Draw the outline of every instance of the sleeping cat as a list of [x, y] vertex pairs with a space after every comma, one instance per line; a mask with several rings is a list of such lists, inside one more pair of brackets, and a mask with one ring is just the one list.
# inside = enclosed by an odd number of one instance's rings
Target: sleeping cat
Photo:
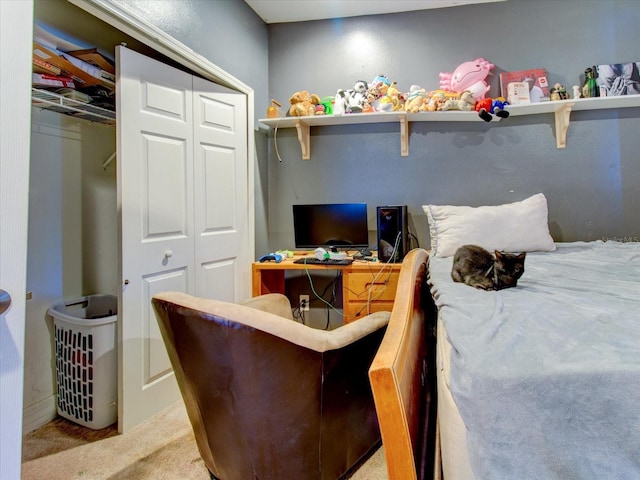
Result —
[[466, 245], [459, 248], [454, 255], [453, 264], [451, 275], [454, 281], [467, 284], [476, 288], [486, 290], [498, 290], [517, 286], [518, 280], [524, 272], [524, 264], [526, 253], [522, 253], [518, 255], [495, 251], [495, 258], [490, 252], [479, 246], [473, 245]]

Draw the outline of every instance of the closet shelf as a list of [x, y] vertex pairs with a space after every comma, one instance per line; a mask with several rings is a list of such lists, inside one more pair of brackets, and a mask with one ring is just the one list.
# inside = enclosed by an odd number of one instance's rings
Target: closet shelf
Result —
[[[282, 128], [296, 128], [302, 152], [302, 159], [307, 160], [311, 158], [310, 145], [310, 135], [311, 127], [320, 126], [345, 125], [381, 123], [400, 123], [401, 156], [409, 156], [409, 122], [485, 122], [481, 120], [476, 112], [446, 111], [435, 112], [408, 113], [404, 112], [389, 112], [354, 114], [335, 116], [313, 116], [291, 117], [260, 119], [259, 122], [273, 129]], [[572, 111], [622, 108], [640, 106], [640, 95], [626, 95], [628, 96], [606, 97], [553, 101], [523, 105], [510, 105], [506, 107], [512, 116], [545, 114], [553, 113], [555, 118], [556, 143], [557, 149], [566, 148], [566, 135], [570, 122], [570, 115]], [[501, 118], [495, 117], [491, 124], [495, 124]]]
[[92, 122], [96, 122], [112, 126], [116, 126], [116, 112], [62, 96], [47, 90], [32, 88], [32, 105], [45, 109], [87, 120]]

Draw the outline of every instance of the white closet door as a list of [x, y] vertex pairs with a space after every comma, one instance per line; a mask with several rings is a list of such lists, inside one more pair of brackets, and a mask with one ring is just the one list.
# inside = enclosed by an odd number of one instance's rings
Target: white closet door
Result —
[[194, 76], [194, 145], [195, 243], [196, 295], [226, 301], [234, 301], [249, 296], [246, 270], [249, 270], [250, 262], [248, 234], [249, 230], [248, 180], [246, 118], [246, 97]]
[[117, 47], [118, 206], [121, 220], [121, 266], [123, 286], [119, 314], [120, 329], [119, 356], [119, 430], [124, 432], [180, 397], [150, 301], [154, 294], [165, 290], [182, 291], [205, 297], [234, 301], [250, 296], [251, 232], [249, 209], [246, 97], [121, 47]]
[[146, 57], [123, 47], [117, 47], [117, 136], [118, 206], [121, 224], [121, 268], [123, 285], [119, 313], [119, 430], [123, 433], [179, 398], [177, 386], [150, 301], [153, 294], [168, 290], [194, 292], [193, 160], [192, 79], [191, 75]]

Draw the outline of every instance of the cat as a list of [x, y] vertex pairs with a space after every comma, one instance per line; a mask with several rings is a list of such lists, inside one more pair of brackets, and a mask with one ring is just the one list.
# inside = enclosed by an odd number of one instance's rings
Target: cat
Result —
[[507, 288], [516, 287], [518, 280], [524, 272], [525, 252], [518, 255], [495, 251], [495, 256], [485, 249], [476, 245], [464, 245], [457, 250], [454, 256], [451, 277], [456, 282], [464, 283], [479, 289], [488, 290], [499, 290]]

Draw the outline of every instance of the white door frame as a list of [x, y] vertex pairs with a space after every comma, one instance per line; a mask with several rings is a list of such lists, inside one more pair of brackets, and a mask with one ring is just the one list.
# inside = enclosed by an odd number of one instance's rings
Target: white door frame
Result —
[[9, 293], [12, 299], [9, 309], [0, 314], [0, 478], [10, 480], [20, 479], [23, 407], [24, 351], [26, 296], [26, 275], [30, 137], [31, 131], [31, 59], [33, 2], [18, 0], [0, 1], [0, 44], [2, 51], [0, 62], [1, 79], [0, 86], [0, 288]]

